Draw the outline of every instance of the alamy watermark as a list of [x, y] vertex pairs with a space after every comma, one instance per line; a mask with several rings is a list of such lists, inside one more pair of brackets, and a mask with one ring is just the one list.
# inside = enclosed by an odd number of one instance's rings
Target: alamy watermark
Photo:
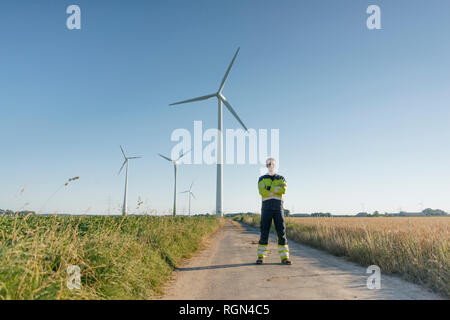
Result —
[[[381, 10], [380, 6], [376, 5], [369, 5], [365, 12], [369, 15], [366, 21], [366, 25], [369, 30], [381, 30]], [[69, 16], [66, 21], [66, 25], [67, 29], [72, 30], [81, 30], [81, 10], [80, 6], [76, 5], [71, 5], [67, 7], [66, 12]]]
[[370, 15], [367, 19], [366, 21], [366, 25], [369, 30], [380, 30], [381, 28], [381, 8], [377, 5], [371, 5], [367, 8], [366, 13]]
[[78, 291], [81, 287], [81, 275], [80, 268], [76, 265], [71, 265], [67, 268], [67, 272], [69, 276], [67, 280], [67, 286], [69, 290], [78, 289]]
[[[190, 150], [192, 151], [178, 162], [186, 164], [248, 164], [253, 165], [260, 164], [264, 166], [266, 159], [270, 156], [276, 159], [278, 164], [280, 163], [280, 157], [279, 153], [280, 149], [279, 143], [280, 129], [248, 129], [248, 131], [241, 129], [227, 129], [222, 133], [223, 139], [221, 149], [219, 145], [220, 141], [220, 131], [214, 128], [210, 128], [203, 131], [203, 121], [194, 121], [193, 135], [187, 128], [179, 128], [174, 130], [171, 135], [171, 141], [178, 143], [171, 149], [171, 155], [172, 159], [177, 158], [179, 154]], [[224, 150], [222, 156], [220, 156], [220, 150]]]
[[66, 13], [70, 15], [67, 19], [66, 22], [67, 29], [72, 30], [80, 30], [81, 28], [81, 8], [77, 5], [71, 5], [67, 7], [66, 12]]
[[381, 272], [380, 268], [376, 265], [372, 265], [367, 268], [366, 273], [371, 274], [367, 279], [366, 284], [368, 289], [372, 290], [375, 289], [381, 289]]

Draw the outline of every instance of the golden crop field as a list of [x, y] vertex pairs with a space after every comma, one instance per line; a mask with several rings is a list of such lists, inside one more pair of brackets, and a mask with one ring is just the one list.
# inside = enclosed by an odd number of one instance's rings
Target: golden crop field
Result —
[[[343, 256], [352, 261], [365, 266], [376, 265], [380, 267], [382, 274], [397, 274], [408, 280], [428, 287], [450, 297], [450, 217], [351, 217], [345, 218], [330, 217], [296, 217], [286, 219], [286, 226], [288, 237], [292, 240], [325, 250], [337, 256]], [[243, 217], [243, 221], [253, 225], [259, 225], [259, 215]]]

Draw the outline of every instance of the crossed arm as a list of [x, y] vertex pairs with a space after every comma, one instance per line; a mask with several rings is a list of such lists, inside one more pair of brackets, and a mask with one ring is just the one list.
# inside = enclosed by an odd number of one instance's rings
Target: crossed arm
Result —
[[261, 196], [266, 197], [276, 195], [281, 195], [285, 193], [286, 191], [287, 185], [285, 180], [282, 181], [284, 182], [276, 186], [274, 186], [266, 187], [263, 181], [259, 181], [258, 186], [259, 192]]
[[[271, 190], [274, 194], [279, 194], [281, 195], [285, 193], [286, 192], [286, 188], [287, 186], [285, 181], [283, 181], [283, 183], [278, 185], [274, 187], [272, 185]], [[272, 190], [273, 188], [273, 192]]]

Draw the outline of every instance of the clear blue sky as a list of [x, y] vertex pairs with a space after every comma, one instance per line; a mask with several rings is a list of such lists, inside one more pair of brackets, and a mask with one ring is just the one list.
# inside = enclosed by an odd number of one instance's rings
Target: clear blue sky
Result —
[[[420, 1], [364, 1], [237, 0], [221, 1], [203, 0], [181, 1], [3, 0], [0, 4], [0, 113], [1, 125], [0, 148], [0, 208], [39, 210], [52, 193], [69, 177], [80, 176], [80, 180], [61, 190], [45, 207], [45, 212], [94, 213], [119, 212], [122, 200], [124, 176], [116, 175], [122, 162], [119, 143], [131, 154], [145, 157], [130, 163], [129, 205], [132, 213], [139, 197], [161, 213], [172, 207], [174, 169], [156, 153], [168, 154], [175, 143], [169, 140], [175, 128], [193, 129], [193, 120], [204, 120], [203, 128], [214, 128], [217, 122], [217, 108], [214, 100], [171, 108], [168, 103], [215, 91], [237, 47], [241, 49], [224, 92], [249, 128], [280, 128], [281, 172], [289, 183], [284, 207], [299, 212], [356, 213], [360, 211], [418, 211], [423, 206], [450, 210], [450, 76], [450, 1]], [[227, 165], [224, 169], [224, 208], [226, 212], [255, 211], [261, 206], [256, 186], [260, 170], [259, 165]], [[194, 192], [198, 198], [192, 204], [194, 212], [211, 212], [215, 207], [215, 165], [183, 165], [179, 171], [179, 190], [185, 190], [195, 178]], [[371, 4], [381, 5], [383, 30], [369, 31], [366, 27], [366, 7]], [[66, 27], [66, 7], [72, 4], [80, 5], [82, 12], [82, 31], [69, 31]], [[238, 122], [224, 109], [224, 128], [239, 128]], [[178, 205], [180, 213], [187, 209], [187, 197], [180, 194]]]

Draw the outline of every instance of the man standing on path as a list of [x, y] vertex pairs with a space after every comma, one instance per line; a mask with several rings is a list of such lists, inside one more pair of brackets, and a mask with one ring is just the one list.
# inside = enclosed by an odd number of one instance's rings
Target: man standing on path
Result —
[[286, 191], [287, 186], [284, 177], [275, 173], [275, 158], [269, 158], [266, 162], [266, 166], [268, 169], [268, 173], [260, 177], [258, 183], [259, 192], [262, 197], [262, 205], [260, 229], [261, 234], [258, 246], [258, 258], [256, 262], [258, 264], [262, 264], [265, 257], [267, 257], [268, 251], [268, 244], [270, 228], [273, 220], [277, 234], [278, 244], [278, 252], [280, 256], [282, 264], [291, 265], [292, 263], [289, 257], [289, 251], [286, 236], [283, 203], [282, 196]]

